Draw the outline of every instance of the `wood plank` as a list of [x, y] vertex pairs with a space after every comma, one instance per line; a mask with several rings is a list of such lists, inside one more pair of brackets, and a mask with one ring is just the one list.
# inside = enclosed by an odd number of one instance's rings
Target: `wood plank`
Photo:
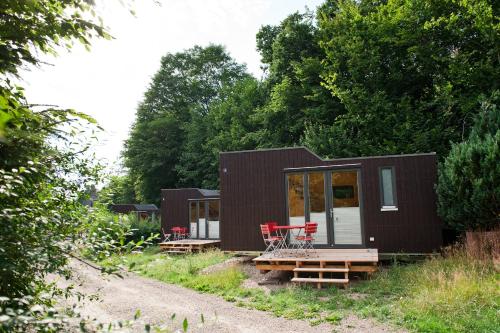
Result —
[[378, 270], [377, 266], [352, 266], [349, 268], [350, 272], [367, 272], [372, 273], [370, 272], [375, 272]]
[[[361, 263], [374, 262], [378, 262], [378, 258], [366, 257], [360, 257], [356, 258], [344, 256], [342, 257], [324, 257], [320, 260], [328, 263], [332, 263], [337, 262], [337, 263], [349, 261], [350, 262], [357, 262]], [[273, 258], [272, 261], [277, 262], [285, 262], [300, 261], [304, 263], [311, 262], [319, 262], [319, 259], [299, 258]], [[269, 258], [256, 258], [252, 260], [256, 262], [262, 261], [266, 261], [266, 262], [270, 261]]]
[[296, 268], [292, 271], [297, 272], [325, 272], [336, 273], [336, 272], [340, 273], [349, 272], [349, 269], [343, 268], [304, 268], [300, 267], [302, 268]]
[[316, 278], [292, 278], [291, 281], [293, 282], [297, 282], [316, 283], [333, 283], [344, 284], [349, 282], [349, 280], [347, 279], [338, 279], [322, 278], [324, 279]]
[[279, 265], [261, 264], [256, 264], [256, 268], [259, 270], [274, 270], [289, 271], [293, 271], [294, 267], [295, 268], [297, 267], [294, 265]]

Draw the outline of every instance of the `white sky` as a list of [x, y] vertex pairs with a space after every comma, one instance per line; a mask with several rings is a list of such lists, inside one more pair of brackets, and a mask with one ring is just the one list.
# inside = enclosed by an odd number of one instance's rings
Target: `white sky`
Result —
[[314, 9], [323, 1], [314, 0], [160, 0], [161, 6], [156, 5], [153, 0], [138, 0], [131, 4], [136, 13], [135, 17], [117, 0], [97, 0], [97, 9], [115, 39], [94, 41], [90, 52], [79, 46], [74, 48], [71, 53], [63, 52], [58, 57], [47, 59], [53, 66], [43, 66], [22, 74], [29, 103], [54, 104], [64, 108], [72, 108], [95, 117], [105, 131], [99, 135], [99, 143], [95, 148], [97, 156], [110, 166], [115, 165], [134, 118], [136, 108], [148, 86], [152, 77], [159, 68], [161, 57], [167, 53], [182, 51], [195, 45], [223, 44], [236, 61], [247, 64], [247, 69], [257, 77], [261, 78], [260, 57], [256, 50], [255, 36], [261, 26], [267, 24], [276, 24], [295, 11], [304, 11], [305, 7]]

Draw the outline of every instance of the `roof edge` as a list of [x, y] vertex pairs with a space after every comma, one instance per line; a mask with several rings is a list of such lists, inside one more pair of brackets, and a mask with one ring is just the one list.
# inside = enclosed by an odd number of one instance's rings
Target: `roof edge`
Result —
[[382, 155], [365, 156], [353, 157], [339, 158], [329, 159], [325, 159], [322, 161], [328, 162], [346, 160], [370, 159], [387, 158], [409, 157], [426, 156], [433, 156], [437, 155], [436, 152], [431, 152], [429, 153], [420, 153], [402, 154]]
[[249, 153], [256, 152], [261, 152], [282, 150], [286, 150], [301, 149], [305, 150], [320, 160], [326, 162], [342, 160], [367, 159], [370, 158], [383, 158], [404, 157], [419, 156], [436, 155], [436, 152], [424, 153], [399, 154], [385, 155], [361, 156], [349, 157], [328, 159], [324, 159], [311, 150], [307, 147], [303, 146], [297, 146], [293, 147], [271, 148], [258, 149], [250, 150], [230, 151], [224, 152], [219, 152], [220, 155], [225, 154]]
[[[308, 148], [303, 146], [293, 146], [295, 147], [291, 147], [271, 148], [264, 148], [247, 150], [229, 151], [225, 151], [219, 152], [220, 156], [222, 154], [230, 154], [243, 153], [262, 152], [272, 151], [285, 150], [303, 149], [307, 150], [312, 153]], [[315, 156], [316, 154], [313, 153]]]

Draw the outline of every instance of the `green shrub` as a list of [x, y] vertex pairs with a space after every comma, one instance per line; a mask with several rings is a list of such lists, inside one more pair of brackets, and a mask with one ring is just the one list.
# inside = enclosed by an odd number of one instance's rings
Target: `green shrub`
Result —
[[[122, 216], [124, 223], [128, 224], [130, 228], [131, 234], [127, 236], [126, 240], [138, 242], [142, 239], [146, 239], [152, 236], [156, 235], [160, 235], [161, 225], [160, 219], [156, 217], [149, 217], [144, 219], [138, 218], [136, 214], [131, 214]], [[155, 243], [159, 241], [161, 237], [153, 237], [152, 242]]]
[[491, 229], [499, 225], [500, 220], [500, 110], [497, 106], [500, 95], [497, 91], [489, 101], [483, 102], [480, 113], [475, 121], [474, 127], [468, 140], [453, 146], [448, 156], [440, 166], [437, 190], [438, 198], [438, 213], [451, 227], [458, 231], [485, 229]]
[[[145, 232], [155, 229], [150, 226], [152, 222], [143, 222], [139, 220], [132, 215], [120, 215], [112, 213], [101, 205], [97, 205], [89, 216], [88, 230], [85, 235], [85, 247], [81, 250], [83, 255], [90, 259], [98, 261], [104, 260], [114, 254], [118, 254], [122, 255], [137, 250], [142, 249], [144, 246], [149, 245], [158, 237], [159, 233]], [[139, 230], [142, 234], [137, 233]]]

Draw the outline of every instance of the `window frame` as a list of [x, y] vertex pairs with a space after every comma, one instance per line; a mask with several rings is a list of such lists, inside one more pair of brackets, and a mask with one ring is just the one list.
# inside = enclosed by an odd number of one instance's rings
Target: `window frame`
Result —
[[[379, 177], [379, 185], [380, 203], [381, 211], [397, 211], [398, 209], [398, 202], [396, 184], [396, 171], [394, 166], [381, 166], [378, 171]], [[392, 185], [393, 205], [385, 205], [384, 198], [384, 191], [383, 178], [382, 171], [385, 169], [390, 169], [391, 171], [391, 181]]]

